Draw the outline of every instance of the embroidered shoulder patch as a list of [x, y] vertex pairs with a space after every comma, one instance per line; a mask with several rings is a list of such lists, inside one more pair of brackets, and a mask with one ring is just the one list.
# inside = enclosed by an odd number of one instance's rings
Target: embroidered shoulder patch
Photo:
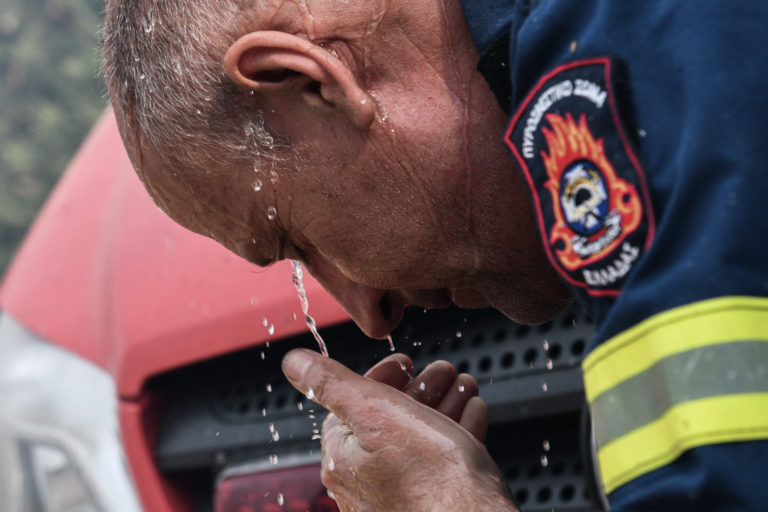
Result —
[[505, 140], [515, 156], [532, 192], [545, 249], [553, 265], [568, 282], [594, 296], [619, 294], [622, 284], [641, 254], [649, 247], [653, 237], [654, 222], [643, 171], [628, 139], [617, 108], [611, 58], [597, 58], [567, 63], [544, 76], [519, 108], [506, 133]]

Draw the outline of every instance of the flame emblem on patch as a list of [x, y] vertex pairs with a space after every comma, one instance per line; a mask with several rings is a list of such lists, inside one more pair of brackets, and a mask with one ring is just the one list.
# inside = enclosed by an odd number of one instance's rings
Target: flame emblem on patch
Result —
[[602, 139], [595, 139], [588, 126], [586, 115], [582, 114], [577, 124], [569, 112], [564, 117], [550, 112], [545, 117], [551, 128], [541, 128], [549, 151], [540, 151], [548, 178], [544, 185], [552, 195], [555, 222], [551, 229], [549, 241], [562, 265], [572, 271], [596, 262], [616, 249], [641, 223], [643, 212], [641, 200], [634, 185], [620, 178], [605, 153]]

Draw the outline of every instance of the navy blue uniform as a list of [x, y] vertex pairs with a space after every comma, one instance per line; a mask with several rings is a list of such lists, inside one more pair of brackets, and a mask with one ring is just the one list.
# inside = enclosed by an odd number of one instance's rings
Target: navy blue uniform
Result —
[[768, 3], [751, 1], [670, 1], [648, 2], [605, 0], [463, 0], [464, 13], [481, 57], [479, 66], [512, 119], [504, 137], [532, 193], [546, 255], [599, 326], [584, 364], [585, 388], [592, 412], [602, 483], [614, 511], [762, 511], [768, 509], [768, 225], [768, 173], [764, 165], [768, 142], [768, 93], [763, 85], [768, 76], [768, 49], [764, 35], [768, 20]]

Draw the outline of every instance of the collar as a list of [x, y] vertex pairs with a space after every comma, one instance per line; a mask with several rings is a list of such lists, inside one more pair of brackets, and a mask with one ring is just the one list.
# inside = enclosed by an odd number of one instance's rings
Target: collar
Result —
[[512, 85], [510, 76], [512, 63], [515, 52], [515, 42], [518, 29], [539, 0], [460, 0], [466, 22], [475, 45], [480, 56], [478, 62], [477, 69], [485, 78], [499, 103], [508, 115], [511, 113]]

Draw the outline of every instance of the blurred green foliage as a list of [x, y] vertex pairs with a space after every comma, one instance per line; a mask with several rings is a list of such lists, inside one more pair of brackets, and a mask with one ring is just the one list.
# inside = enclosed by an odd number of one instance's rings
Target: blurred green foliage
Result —
[[0, 150], [0, 275], [3, 272], [32, 220], [88, 130], [107, 104], [100, 70], [100, 57], [98, 51], [98, 34], [105, 0], [0, 0]]

